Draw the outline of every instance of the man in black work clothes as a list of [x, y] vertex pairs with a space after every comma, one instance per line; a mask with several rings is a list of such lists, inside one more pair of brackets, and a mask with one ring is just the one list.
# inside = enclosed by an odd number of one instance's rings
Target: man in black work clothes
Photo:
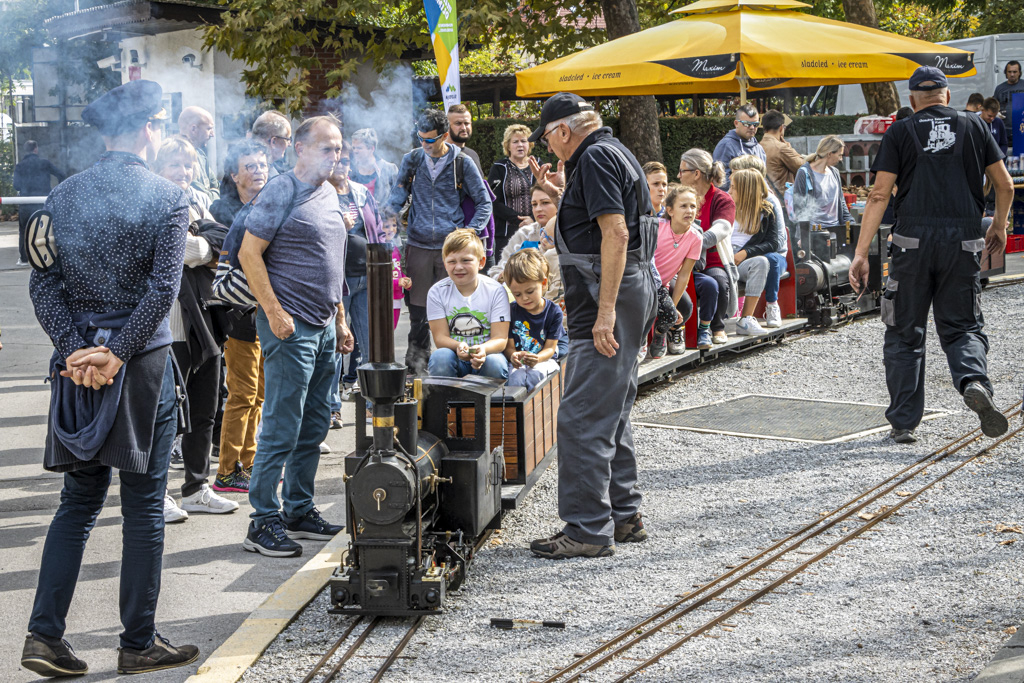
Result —
[[[1007, 432], [1007, 419], [996, 409], [987, 372], [988, 339], [982, 331], [983, 320], [980, 308], [980, 256], [984, 247], [994, 254], [1005, 249], [1007, 215], [1013, 195], [1012, 182], [1002, 160], [1002, 154], [983, 121], [973, 114], [959, 113], [947, 106], [950, 98], [945, 75], [934, 67], [919, 67], [910, 78], [910, 98], [915, 114], [894, 124], [885, 135], [872, 168], [876, 180], [865, 211], [855, 257], [848, 276], [858, 292], [867, 285], [869, 249], [894, 185], [898, 187], [895, 202], [896, 223], [891, 244], [892, 264], [881, 305], [881, 317], [886, 326], [883, 352], [890, 403], [886, 416], [892, 426], [891, 436], [897, 443], [911, 443], [924, 411], [925, 339], [929, 307], [933, 309], [936, 328], [957, 390], [963, 395], [966, 406], [980, 415], [982, 431], [991, 438]], [[982, 220], [985, 205], [983, 187], [986, 175], [996, 190], [996, 211], [990, 228], [985, 233]]]
[[[20, 665], [45, 677], [87, 674], [88, 668], [65, 641], [66, 620], [79, 577], [86, 543], [107, 497], [114, 469], [118, 473], [123, 542], [120, 555], [106, 558], [120, 564], [119, 608], [122, 625], [116, 670], [123, 674], [145, 673], [190, 664], [200, 653], [193, 645], [173, 646], [155, 630], [155, 614], [160, 588], [164, 534], [163, 502], [170, 454], [177, 426], [176, 375], [169, 351], [172, 337], [167, 316], [179, 290], [188, 224], [188, 200], [181, 189], [147, 169], [161, 145], [166, 114], [161, 106], [162, 89], [152, 81], [136, 80], [113, 89], [83, 109], [82, 120], [100, 131], [107, 150], [92, 167], [70, 178], [51, 193], [44, 208], [52, 217], [50, 239], [33, 250], [30, 292], [38, 321], [56, 346], [51, 361], [51, 400], [44, 454], [44, 469], [63, 473], [63, 490], [43, 547], [38, 582]], [[45, 249], [51, 258], [41, 261], [35, 254]]]
[[[51, 186], [50, 176], [55, 176], [60, 183], [66, 176], [48, 160], [42, 158], [38, 153], [38, 143], [30, 139], [24, 146], [25, 157], [14, 167], [13, 186], [20, 196], [45, 197], [50, 194]], [[28, 265], [25, 241], [25, 230], [32, 213], [43, 208], [43, 204], [24, 204], [19, 207], [19, 265]]]
[[[629, 418], [637, 390], [637, 354], [656, 313], [656, 290], [650, 265], [656, 243], [656, 221], [651, 220], [652, 206], [643, 170], [630, 151], [617, 140], [593, 107], [572, 93], [557, 93], [544, 104], [539, 126], [530, 137], [530, 142], [540, 141], [564, 163], [564, 186], [558, 214], [556, 240], [565, 294], [570, 341], [557, 429], [559, 448], [559, 515], [566, 525], [557, 535], [531, 543], [532, 553], [549, 559], [612, 556], [615, 542], [639, 542], [648, 538], [639, 509], [642, 497], [636, 487], [637, 465]], [[548, 184], [557, 179], [544, 168], [535, 171]]]

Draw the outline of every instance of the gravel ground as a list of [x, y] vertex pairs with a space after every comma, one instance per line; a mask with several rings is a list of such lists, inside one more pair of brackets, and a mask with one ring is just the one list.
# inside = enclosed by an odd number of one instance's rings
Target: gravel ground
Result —
[[[529, 540], [558, 530], [554, 469], [541, 479], [522, 507], [505, 518], [503, 532], [479, 556], [461, 593], [450, 597], [446, 614], [428, 620], [386, 678], [390, 681], [536, 681], [609, 636], [642, 619], [693, 585], [713, 578], [760, 547], [795, 530], [977, 425], [950, 384], [948, 372], [933, 328], [929, 331], [928, 406], [951, 414], [921, 424], [918, 444], [899, 447], [874, 435], [842, 444], [814, 445], [647, 428], [635, 429], [650, 541], [619, 547], [614, 558], [554, 562], [533, 558], [527, 548]], [[640, 681], [969, 681], [1008, 638], [1004, 630], [1020, 623], [1022, 543], [999, 544], [1020, 534], [994, 532], [995, 525], [1024, 523], [1024, 440], [1007, 442], [992, 456], [968, 466], [867, 535], [815, 567], [801, 581], [737, 618], [736, 630], [694, 640], [636, 678]], [[841, 329], [793, 341], [698, 372], [640, 396], [634, 416], [646, 416], [751, 393], [887, 404], [881, 356], [882, 323], [874, 316]], [[349, 619], [327, 615], [325, 592], [288, 628], [245, 675], [244, 681], [298, 681], [335, 639]], [[1020, 394], [1018, 329], [1024, 314], [1024, 288], [1016, 286], [986, 291], [983, 304], [989, 320], [990, 373], [1000, 405], [1010, 405]], [[368, 680], [405, 627], [399, 619], [386, 621], [387, 645], [376, 635], [345, 668], [344, 680]], [[565, 631], [539, 628], [502, 631], [487, 627], [491, 616], [565, 620]]]

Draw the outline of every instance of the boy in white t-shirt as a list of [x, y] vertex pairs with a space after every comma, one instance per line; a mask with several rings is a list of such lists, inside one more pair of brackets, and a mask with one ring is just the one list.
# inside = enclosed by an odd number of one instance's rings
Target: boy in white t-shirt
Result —
[[502, 379], [508, 378], [508, 362], [503, 352], [507, 343], [511, 318], [508, 294], [504, 286], [479, 272], [487, 258], [482, 242], [473, 230], [459, 229], [450, 233], [443, 244], [442, 258], [449, 277], [438, 282], [429, 289], [426, 302], [427, 316], [436, 349], [429, 358], [428, 371], [431, 376], [461, 377], [472, 374]]

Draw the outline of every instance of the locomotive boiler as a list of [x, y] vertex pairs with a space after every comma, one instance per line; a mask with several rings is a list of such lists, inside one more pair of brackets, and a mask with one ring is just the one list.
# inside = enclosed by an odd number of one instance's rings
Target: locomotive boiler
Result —
[[[412, 397], [407, 387], [407, 367], [395, 362], [392, 317], [392, 264], [390, 251], [383, 245], [370, 244], [367, 253], [368, 299], [370, 330], [369, 362], [358, 368], [361, 393], [356, 415], [362, 415], [363, 400], [372, 410], [372, 436], [360, 428], [355, 451], [346, 457], [345, 476], [349, 547], [330, 582], [331, 612], [393, 616], [415, 616], [441, 611], [447, 593], [457, 589], [465, 577], [480, 538], [501, 522], [501, 489], [504, 466], [502, 448], [491, 445], [491, 400], [494, 393], [504, 391], [500, 381], [474, 377], [460, 379], [432, 377], [422, 379], [422, 395]], [[449, 417], [452, 405], [472, 412], [472, 428], [450, 430]]]
[[840, 234], [807, 222], [797, 223], [798, 245], [790, 245], [795, 247], [797, 306], [799, 314], [807, 318], [810, 325], [827, 327], [860, 314], [878, 309], [884, 283], [889, 271], [888, 241], [891, 230], [890, 226], [882, 226], [872, 242], [869, 251], [869, 276], [866, 289], [861, 295], [855, 292], [849, 280], [849, 272], [859, 235], [859, 225], [847, 225]]

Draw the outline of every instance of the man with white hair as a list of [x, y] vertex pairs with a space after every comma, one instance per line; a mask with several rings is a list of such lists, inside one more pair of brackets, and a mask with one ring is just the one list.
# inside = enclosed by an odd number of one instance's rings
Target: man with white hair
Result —
[[196, 151], [199, 158], [199, 163], [195, 165], [192, 185], [198, 190], [208, 196], [211, 202], [219, 198], [220, 194], [216, 173], [210, 162], [206, 147], [210, 139], [214, 138], [214, 122], [212, 114], [197, 105], [184, 108], [178, 118], [179, 133], [190, 141]]
[[[925, 345], [929, 309], [933, 310], [936, 329], [956, 388], [967, 406], [979, 415], [983, 434], [994, 438], [1007, 432], [1008, 422], [996, 407], [987, 373], [988, 339], [982, 330], [980, 268], [981, 252], [1002, 253], [1006, 243], [1006, 222], [1013, 195], [1012, 181], [1002, 161], [1003, 155], [982, 119], [950, 108], [946, 76], [936, 67], [919, 67], [908, 81], [914, 115], [895, 122], [884, 136], [871, 171], [875, 176], [849, 277], [852, 287], [861, 292], [868, 284], [868, 254], [894, 186], [896, 222], [891, 241], [891, 265], [881, 305], [881, 317], [886, 326], [883, 353], [890, 404], [885, 414], [892, 427], [889, 437], [898, 443], [912, 443], [924, 411]], [[986, 176], [995, 188], [997, 206], [990, 224], [984, 217]]]
[[544, 166], [533, 169], [549, 193], [561, 193], [556, 238], [567, 312], [570, 341], [558, 425], [559, 461], [559, 515], [566, 525], [559, 534], [532, 542], [531, 552], [544, 558], [605, 557], [614, 554], [615, 542], [640, 542], [648, 538], [639, 509], [642, 497], [636, 487], [637, 467], [629, 417], [636, 394], [638, 352], [656, 313], [656, 287], [650, 265], [656, 243], [657, 227], [643, 170], [631, 152], [616, 139], [591, 105], [573, 93], [557, 93], [544, 104], [539, 125], [528, 140], [542, 143], [564, 163], [564, 189], [554, 186], [559, 174], [550, 174]]
[[291, 123], [287, 117], [275, 110], [268, 110], [259, 116], [252, 125], [250, 136], [267, 147], [267, 159], [269, 166], [268, 180], [279, 174], [283, 170], [279, 167], [292, 141]]

